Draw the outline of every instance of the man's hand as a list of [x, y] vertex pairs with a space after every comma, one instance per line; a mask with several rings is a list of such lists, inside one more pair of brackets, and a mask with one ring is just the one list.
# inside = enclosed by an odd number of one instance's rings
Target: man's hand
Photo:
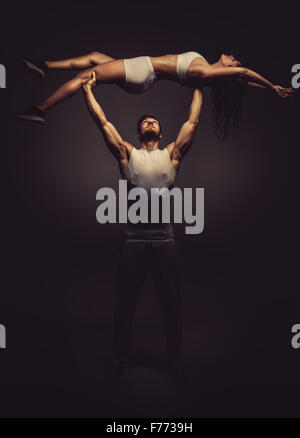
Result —
[[82, 84], [84, 85], [82, 85], [85, 92], [89, 92], [87, 91], [91, 89], [96, 85], [96, 75], [95, 71], [92, 71], [91, 74], [90, 78], [86, 80], [87, 81]]

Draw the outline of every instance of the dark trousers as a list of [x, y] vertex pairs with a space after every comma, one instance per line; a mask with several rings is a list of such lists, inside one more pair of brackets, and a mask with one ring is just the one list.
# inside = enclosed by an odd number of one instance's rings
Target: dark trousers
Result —
[[114, 356], [117, 358], [126, 358], [129, 350], [132, 325], [136, 308], [138, 304], [143, 284], [147, 270], [151, 271], [155, 293], [159, 301], [163, 317], [167, 351], [169, 358], [173, 358], [178, 357], [182, 339], [182, 313], [180, 291], [181, 282], [180, 273], [182, 266], [177, 244], [174, 240], [167, 242], [131, 242], [124, 240], [118, 253], [117, 274], [116, 281], [117, 285], [114, 314], [114, 327], [113, 340]]

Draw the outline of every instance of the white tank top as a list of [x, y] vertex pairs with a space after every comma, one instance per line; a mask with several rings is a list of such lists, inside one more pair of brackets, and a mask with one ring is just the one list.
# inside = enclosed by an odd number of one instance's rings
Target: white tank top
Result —
[[[121, 173], [128, 183], [128, 190], [134, 187], [141, 187], [146, 189], [148, 193], [149, 208], [148, 210], [150, 213], [150, 192], [151, 188], [159, 188], [166, 187], [171, 189], [174, 184], [176, 178], [177, 172], [172, 164], [169, 152], [166, 148], [162, 149], [156, 149], [150, 152], [144, 149], [139, 149], [133, 148], [129, 161], [126, 167], [122, 169]], [[173, 228], [171, 223], [158, 223], [154, 224], [148, 223], [141, 223], [133, 224], [128, 221], [125, 231], [125, 238], [128, 240], [145, 240], [149, 241], [154, 240], [169, 240], [174, 238]], [[136, 201], [130, 201], [133, 203]]]

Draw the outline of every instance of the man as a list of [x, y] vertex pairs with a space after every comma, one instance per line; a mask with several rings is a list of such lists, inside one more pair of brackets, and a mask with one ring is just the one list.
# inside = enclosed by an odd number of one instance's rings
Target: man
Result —
[[[181, 346], [182, 328], [182, 318], [180, 298], [180, 275], [181, 263], [176, 242], [174, 236], [172, 224], [161, 223], [127, 223], [124, 240], [119, 253], [117, 281], [117, 290], [114, 315], [114, 332], [113, 339], [114, 357], [110, 370], [110, 376], [118, 375], [124, 370], [127, 363], [133, 317], [137, 306], [144, 278], [148, 268], [151, 270], [156, 294], [162, 310], [166, 337], [169, 370], [178, 381], [183, 381], [185, 377], [185, 371], [179, 356]], [[147, 115], [142, 116], [138, 122], [138, 137], [140, 144], [140, 149], [135, 148], [132, 144], [124, 141], [116, 129], [107, 119], [101, 107], [91, 91], [96, 82], [95, 72], [92, 72], [91, 77], [83, 86], [86, 101], [93, 117], [99, 127], [110, 150], [117, 159], [122, 177], [127, 179], [129, 187], [142, 187], [148, 191], [153, 187], [172, 187], [182, 160], [191, 146], [198, 123], [203, 100], [203, 95], [201, 90], [195, 88], [187, 122], [181, 126], [177, 139], [163, 149], [159, 149], [159, 141], [162, 137], [160, 122], [153, 116]]]

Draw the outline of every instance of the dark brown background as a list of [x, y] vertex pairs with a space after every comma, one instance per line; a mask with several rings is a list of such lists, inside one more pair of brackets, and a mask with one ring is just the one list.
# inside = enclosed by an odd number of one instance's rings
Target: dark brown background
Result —
[[[299, 93], [291, 100], [283, 100], [264, 90], [249, 90], [241, 129], [224, 144], [214, 135], [209, 90], [205, 90], [205, 102], [200, 124], [192, 149], [183, 163], [177, 182], [180, 187], [205, 187], [205, 231], [197, 236], [184, 235], [184, 225], [175, 227], [184, 264], [183, 271], [184, 343], [182, 355], [190, 371], [190, 383], [183, 389], [175, 388], [164, 371], [165, 345], [161, 315], [148, 278], [135, 319], [132, 352], [135, 365], [117, 385], [109, 386], [103, 379], [103, 369], [111, 355], [112, 316], [114, 300], [115, 255], [122, 238], [122, 225], [99, 225], [96, 221], [96, 191], [103, 186], [117, 187], [119, 176], [117, 163], [107, 149], [84, 104], [81, 92], [49, 113], [46, 127], [20, 123], [13, 114], [45, 97], [61, 83], [72, 76], [73, 72], [50, 72], [45, 81], [34, 79], [18, 60], [23, 55], [35, 55], [50, 59], [60, 59], [98, 50], [119, 58], [197, 50], [211, 62], [228, 51], [275, 83], [289, 86], [291, 79], [291, 65], [300, 62], [296, 3], [285, 2], [281, 9], [266, 3], [223, 3], [203, 6], [203, 2], [115, 2], [105, 6], [100, 2], [85, 1], [65, 3], [43, 2], [7, 5], [1, 15], [1, 63], [7, 67], [7, 90], [0, 89], [1, 121], [1, 177], [2, 283], [0, 301], [0, 322], [7, 326], [7, 349], [0, 351], [1, 416], [32, 416], [161, 417], [298, 416], [300, 351], [291, 348], [291, 325], [300, 323], [298, 266], [299, 252]], [[144, 95], [133, 96], [114, 86], [100, 86], [94, 91], [107, 114], [125, 139], [137, 145], [135, 130], [137, 117], [146, 112], [157, 114], [164, 131], [162, 147], [174, 139], [188, 112], [193, 90], [162, 80]]]

